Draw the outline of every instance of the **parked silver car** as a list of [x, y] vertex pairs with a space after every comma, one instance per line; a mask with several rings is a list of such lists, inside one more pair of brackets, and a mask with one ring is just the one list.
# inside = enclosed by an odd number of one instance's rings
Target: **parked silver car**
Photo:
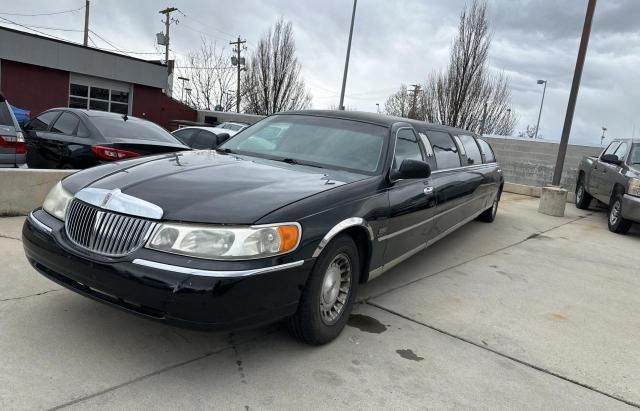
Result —
[[0, 93], [0, 168], [7, 168], [26, 167], [26, 146], [23, 134], [15, 116], [4, 96]]

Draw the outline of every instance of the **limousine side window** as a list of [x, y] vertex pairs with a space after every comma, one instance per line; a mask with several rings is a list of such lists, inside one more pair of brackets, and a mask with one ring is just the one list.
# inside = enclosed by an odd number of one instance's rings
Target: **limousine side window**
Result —
[[463, 165], [473, 165], [482, 164], [482, 159], [480, 150], [475, 140], [472, 136], [468, 135], [460, 135], [459, 138], [463, 145], [465, 149], [466, 153], [466, 158], [467, 164]]
[[425, 152], [425, 160], [430, 166], [432, 170], [436, 170], [436, 162], [434, 154], [433, 149], [429, 140], [424, 131], [419, 131], [419, 137]]
[[437, 166], [440, 170], [460, 167], [460, 158], [457, 147], [449, 133], [437, 131], [428, 131], [428, 137], [433, 149], [436, 158]]
[[418, 160], [423, 161], [424, 159], [417, 137], [411, 128], [403, 128], [397, 131], [397, 136], [393, 169], [397, 170], [404, 159]]
[[484, 156], [484, 162], [487, 163], [492, 163], [496, 161], [494, 153], [492, 149], [489, 144], [485, 141], [481, 139], [477, 139], [477, 141], [480, 146], [482, 153]]

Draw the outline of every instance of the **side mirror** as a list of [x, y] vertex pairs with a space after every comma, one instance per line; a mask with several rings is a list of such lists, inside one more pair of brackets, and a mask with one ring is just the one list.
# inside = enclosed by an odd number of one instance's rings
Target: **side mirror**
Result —
[[430, 177], [431, 173], [431, 169], [429, 164], [423, 161], [407, 159], [402, 161], [399, 169], [396, 171], [392, 171], [391, 177], [395, 180], [400, 179], [424, 179]]
[[618, 157], [617, 155], [613, 154], [606, 154], [602, 156], [601, 160], [606, 163], [617, 165], [623, 164], [622, 163], [622, 162]]
[[230, 139], [230, 135], [227, 133], [219, 133], [215, 135], [217, 136], [216, 140], [216, 147], [219, 146], [225, 142]]

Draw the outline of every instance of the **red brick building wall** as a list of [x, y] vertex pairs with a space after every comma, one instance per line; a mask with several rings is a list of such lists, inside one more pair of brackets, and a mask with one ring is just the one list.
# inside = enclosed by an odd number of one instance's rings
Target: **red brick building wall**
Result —
[[145, 118], [156, 123], [169, 130], [173, 130], [178, 127], [171, 121], [178, 120], [197, 121], [197, 112], [188, 106], [167, 96], [159, 89], [136, 84], [134, 85], [132, 114], [136, 117]]
[[68, 107], [69, 72], [6, 60], [0, 60], [0, 89], [10, 104], [23, 109], [30, 110], [32, 117], [43, 111], [55, 107]]

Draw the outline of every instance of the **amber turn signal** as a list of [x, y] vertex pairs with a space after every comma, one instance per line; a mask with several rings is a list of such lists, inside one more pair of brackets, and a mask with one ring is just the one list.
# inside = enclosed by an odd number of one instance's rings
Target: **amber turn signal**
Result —
[[299, 235], [300, 235], [298, 226], [294, 225], [285, 225], [283, 226], [278, 226], [277, 229], [280, 239], [279, 252], [283, 253], [292, 250], [297, 246], [299, 239]]

